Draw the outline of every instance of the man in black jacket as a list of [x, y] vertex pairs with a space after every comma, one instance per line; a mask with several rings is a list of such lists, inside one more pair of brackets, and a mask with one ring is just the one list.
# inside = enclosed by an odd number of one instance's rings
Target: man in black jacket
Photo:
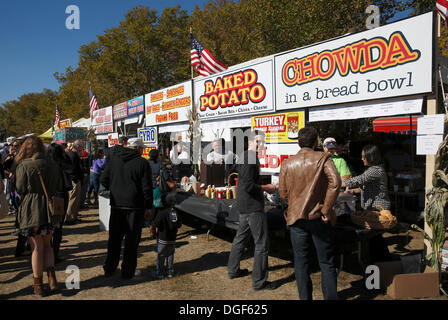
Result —
[[268, 275], [268, 230], [266, 213], [264, 211], [264, 200], [263, 191], [273, 194], [277, 189], [273, 184], [261, 185], [260, 170], [260, 164], [258, 160], [258, 154], [261, 153], [264, 147], [264, 133], [260, 131], [250, 131], [248, 138], [248, 149], [244, 153], [240, 155], [237, 164], [238, 175], [237, 198], [236, 204], [240, 214], [239, 221], [239, 226], [235, 237], [233, 241], [228, 263], [228, 275], [230, 279], [244, 276], [248, 274], [248, 269], [240, 269], [240, 263], [241, 257], [250, 234], [252, 234], [255, 244], [254, 261], [252, 275], [252, 284], [254, 290], [272, 290], [277, 287], [274, 283], [267, 281]]
[[110, 200], [111, 212], [109, 224], [109, 235], [107, 257], [104, 266], [105, 275], [109, 276], [115, 271], [118, 266], [123, 236], [125, 239], [125, 245], [121, 270], [122, 278], [131, 279], [135, 274], [137, 263], [137, 251], [140, 240], [145, 216], [149, 216], [151, 212], [153, 200], [152, 177], [151, 169], [148, 163], [141, 155], [143, 151], [144, 145], [141, 139], [137, 138], [129, 139], [127, 148], [119, 145], [115, 147], [114, 153], [110, 157], [102, 174], [100, 179], [101, 183], [105, 188], [110, 190]]
[[67, 211], [65, 224], [72, 225], [70, 224], [75, 224], [79, 221], [78, 214], [80, 207], [82, 181], [84, 177], [81, 161], [79, 154], [83, 148], [83, 142], [80, 140], [76, 140], [73, 144], [72, 148], [67, 154], [70, 159], [71, 163], [71, 167], [69, 171], [72, 181], [72, 189], [69, 193], [69, 199]]

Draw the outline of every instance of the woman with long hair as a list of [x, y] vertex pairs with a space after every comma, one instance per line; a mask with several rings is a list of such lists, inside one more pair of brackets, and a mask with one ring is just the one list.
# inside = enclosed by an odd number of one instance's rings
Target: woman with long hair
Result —
[[71, 167], [71, 162], [66, 153], [65, 149], [62, 145], [55, 143], [51, 143], [47, 148], [47, 157], [56, 163], [60, 170], [61, 182], [60, 189], [56, 191], [58, 196], [64, 199], [64, 214], [61, 219], [60, 223], [54, 225], [53, 235], [52, 240], [52, 244], [54, 256], [55, 264], [62, 260], [58, 256], [61, 242], [62, 238], [62, 229], [64, 220], [66, 215], [68, 204], [68, 192], [73, 188], [71, 183], [71, 179], [69, 174]]
[[54, 263], [54, 256], [51, 243], [53, 224], [60, 222], [60, 218], [51, 214], [48, 207], [47, 200], [40, 178], [41, 177], [45, 186], [49, 199], [53, 197], [61, 187], [61, 174], [58, 166], [51, 160], [45, 157], [45, 148], [41, 140], [35, 136], [31, 136], [25, 140], [20, 150], [15, 159], [17, 164], [16, 171], [16, 189], [21, 199], [21, 203], [18, 212], [19, 232], [30, 240], [32, 247], [32, 251], [31, 262], [33, 271], [34, 285], [34, 294], [44, 296], [45, 294], [43, 287], [43, 268], [46, 267], [48, 276], [48, 280], [50, 288], [50, 292], [54, 292], [58, 290], [58, 286], [55, 274]]

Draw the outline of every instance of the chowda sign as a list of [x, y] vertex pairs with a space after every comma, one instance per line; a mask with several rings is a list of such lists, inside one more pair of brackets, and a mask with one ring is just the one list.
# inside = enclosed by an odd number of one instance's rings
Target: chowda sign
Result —
[[373, 29], [284, 53], [275, 56], [275, 74], [276, 104], [277, 110], [284, 110], [296, 108], [326, 105], [427, 93], [432, 92], [433, 66], [433, 12], [428, 13]]
[[227, 117], [270, 112], [274, 111], [273, 94], [273, 61], [271, 57], [266, 60], [241, 68], [235, 68], [220, 74], [196, 80], [194, 84], [195, 88], [195, 101], [197, 108], [198, 115], [200, 119], [209, 119]]

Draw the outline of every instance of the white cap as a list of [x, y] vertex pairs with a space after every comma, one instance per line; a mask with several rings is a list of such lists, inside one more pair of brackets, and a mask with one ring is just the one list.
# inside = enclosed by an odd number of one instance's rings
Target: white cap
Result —
[[337, 144], [335, 139], [331, 137], [326, 138], [323, 142], [323, 146], [324, 146], [328, 149], [335, 149], [337, 148]]
[[141, 138], [130, 138], [128, 141], [127, 146], [130, 147], [138, 147], [145, 148], [145, 146]]

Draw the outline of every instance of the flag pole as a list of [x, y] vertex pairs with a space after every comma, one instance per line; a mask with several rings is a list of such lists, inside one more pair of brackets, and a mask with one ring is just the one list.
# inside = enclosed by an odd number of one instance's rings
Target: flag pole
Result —
[[[197, 120], [197, 111], [195, 103], [194, 77], [194, 69], [192, 64], [190, 62], [191, 74], [192, 99], [191, 121], [189, 130], [190, 132], [190, 161], [192, 164], [192, 172], [195, 177], [199, 179], [200, 173], [200, 166], [197, 165], [199, 164], [194, 162], [195, 158], [193, 154], [195, 149], [196, 149], [194, 145], [193, 146], [194, 134], [195, 127]], [[192, 26], [190, 26], [190, 42], [191, 40], [192, 30]]]

